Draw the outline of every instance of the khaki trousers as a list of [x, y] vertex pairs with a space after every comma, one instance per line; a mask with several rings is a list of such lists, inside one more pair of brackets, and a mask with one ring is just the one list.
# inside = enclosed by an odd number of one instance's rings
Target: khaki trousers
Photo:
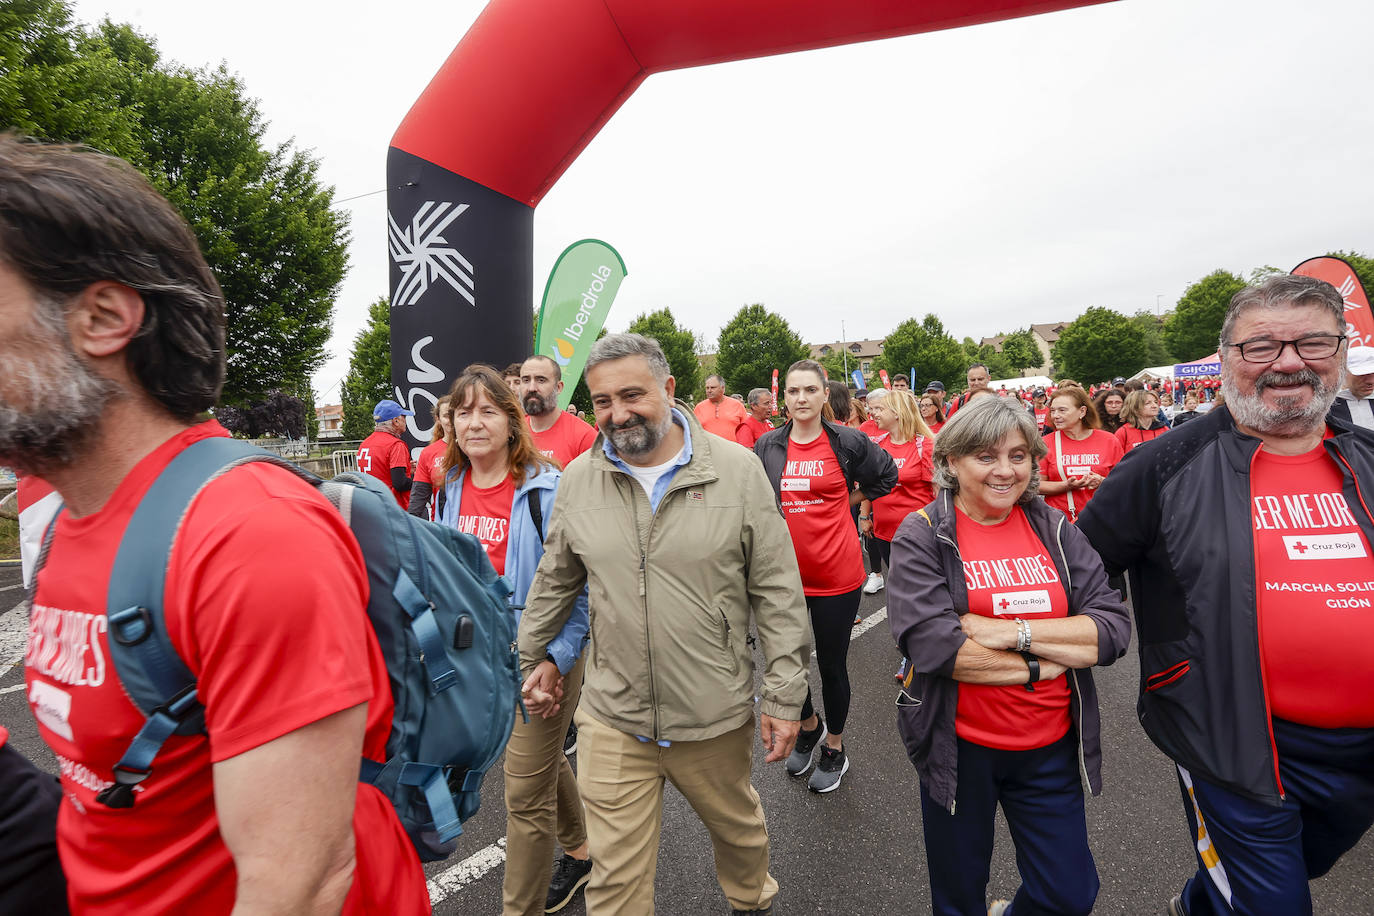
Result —
[[579, 730], [579, 778], [594, 866], [586, 893], [588, 916], [645, 916], [654, 912], [654, 883], [660, 837], [663, 792], [666, 778], [680, 791], [706, 826], [712, 841], [718, 880], [731, 906], [737, 910], [768, 907], [779, 888], [769, 871], [769, 844], [761, 802], [750, 781], [755, 722], [751, 721], [730, 732], [704, 741], [676, 743], [666, 749], [604, 725], [583, 710], [575, 715]]
[[555, 837], [562, 849], [575, 849], [587, 841], [587, 831], [576, 778], [563, 751], [564, 740], [581, 692], [586, 652], [563, 679], [564, 697], [559, 713], [548, 720], [531, 714], [528, 724], [517, 711], [514, 728], [506, 749], [504, 765], [507, 818], [506, 862], [503, 883], [503, 916], [543, 916], [554, 858]]

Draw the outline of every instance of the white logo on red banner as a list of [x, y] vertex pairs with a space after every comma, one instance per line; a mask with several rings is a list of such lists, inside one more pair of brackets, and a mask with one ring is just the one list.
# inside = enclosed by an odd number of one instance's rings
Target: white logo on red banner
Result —
[[1315, 560], [1361, 558], [1367, 556], [1362, 540], [1357, 533], [1300, 536], [1283, 536], [1282, 538], [1289, 560]]
[[811, 488], [811, 478], [782, 478], [780, 484], [781, 491], [809, 491]]

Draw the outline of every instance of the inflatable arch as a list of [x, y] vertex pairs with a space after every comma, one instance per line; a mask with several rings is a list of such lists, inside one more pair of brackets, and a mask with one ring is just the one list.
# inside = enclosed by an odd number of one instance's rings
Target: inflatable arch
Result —
[[984, 23], [1098, 3], [1104, 0], [788, 0], [491, 0], [406, 116], [392, 140], [387, 163], [393, 382], [398, 400], [418, 411], [409, 430], [418, 442], [428, 440], [430, 408], [464, 366], [477, 360], [501, 365], [528, 356], [531, 338], [533, 212], [539, 201], [644, 79], [656, 72]]

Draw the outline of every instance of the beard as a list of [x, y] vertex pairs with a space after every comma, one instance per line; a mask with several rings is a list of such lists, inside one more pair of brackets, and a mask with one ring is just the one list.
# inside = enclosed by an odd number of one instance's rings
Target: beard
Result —
[[671, 428], [673, 421], [670, 410], [665, 412], [661, 421], [652, 425], [642, 416], [634, 415], [623, 424], [608, 424], [601, 428], [620, 456], [640, 457], [652, 453], [664, 439]]
[[[1337, 385], [1328, 383], [1314, 370], [1306, 367], [1296, 373], [1268, 372], [1256, 378], [1252, 393], [1241, 393], [1233, 375], [1223, 370], [1221, 387], [1226, 404], [1237, 423], [1261, 433], [1286, 437], [1308, 434], [1320, 428], [1329, 409], [1337, 394]], [[1304, 405], [1301, 396], [1280, 397], [1272, 408], [1263, 401], [1264, 390], [1273, 385], [1306, 384], [1312, 387], [1312, 395]]]
[[62, 305], [39, 297], [35, 302], [33, 320], [7, 343], [0, 345], [0, 462], [24, 473], [38, 474], [73, 463], [100, 432], [99, 420], [111, 401], [119, 395], [118, 384], [93, 372], [72, 348], [62, 321]]
[[556, 408], [556, 398], [547, 399], [537, 392], [532, 392], [524, 397], [522, 404], [526, 414], [530, 416], [542, 416]]

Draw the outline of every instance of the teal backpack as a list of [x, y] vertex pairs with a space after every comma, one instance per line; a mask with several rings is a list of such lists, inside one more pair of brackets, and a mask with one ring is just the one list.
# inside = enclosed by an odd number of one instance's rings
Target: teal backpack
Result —
[[159, 749], [170, 736], [204, 733], [203, 709], [196, 696], [196, 681], [168, 639], [162, 605], [168, 559], [180, 522], [194, 497], [208, 482], [243, 462], [266, 462], [283, 467], [315, 486], [338, 510], [357, 538], [365, 559], [370, 585], [369, 618], [386, 661], [395, 709], [384, 763], [361, 759], [360, 779], [375, 786], [390, 799], [423, 861], [443, 860], [455, 849], [462, 822], [477, 812], [482, 778], [502, 752], [513, 727], [520, 681], [509, 586], [497, 576], [477, 538], [415, 517], [400, 508], [390, 490], [368, 474], [348, 473], [325, 481], [280, 458], [241, 441], [218, 437], [197, 441], [178, 454], [145, 494], [121, 540], [109, 584], [107, 607], [110, 654], [125, 690], [147, 718], [114, 770], [114, 784], [100, 792], [96, 800], [115, 809], [135, 805], [134, 787], [150, 775]]

